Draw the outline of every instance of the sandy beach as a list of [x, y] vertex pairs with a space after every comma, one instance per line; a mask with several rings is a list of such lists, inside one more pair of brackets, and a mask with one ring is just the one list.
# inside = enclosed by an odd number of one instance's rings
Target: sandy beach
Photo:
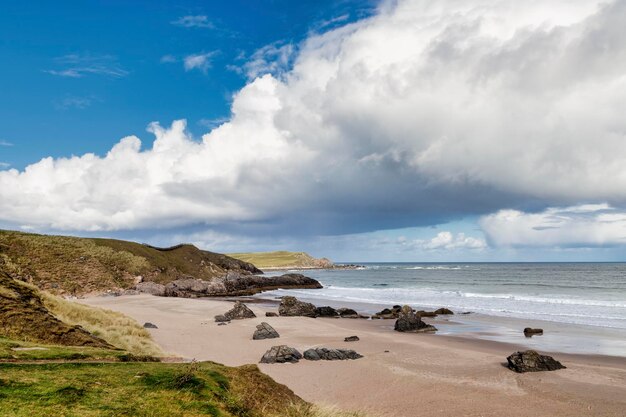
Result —
[[[350, 348], [365, 356], [361, 359], [350, 361], [301, 361], [296, 364], [259, 364], [262, 370], [279, 382], [285, 384], [306, 400], [319, 404], [332, 405], [348, 410], [360, 410], [379, 417], [451, 416], [626, 416], [626, 359], [620, 357], [551, 353], [568, 368], [553, 372], [517, 374], [503, 366], [507, 356], [521, 347], [510, 344], [462, 337], [427, 334], [404, 334], [393, 331], [393, 320], [333, 319], [294, 317], [265, 317], [265, 312], [277, 308], [263, 304], [247, 304], [256, 313], [258, 318], [234, 321], [226, 326], [218, 326], [212, 318], [230, 309], [232, 302], [224, 300], [168, 298], [139, 295], [133, 296], [87, 298], [78, 302], [123, 312], [141, 323], [148, 322], [156, 324], [158, 329], [151, 330], [154, 339], [167, 353], [187, 359], [208, 360], [234, 366], [258, 362], [264, 352], [274, 345], [284, 344], [302, 351], [311, 347]], [[278, 339], [253, 341], [252, 336], [256, 325], [264, 321], [270, 323], [282, 336]], [[343, 342], [345, 336], [357, 335], [361, 340], [357, 342]], [[425, 320], [436, 325], [437, 320]]]

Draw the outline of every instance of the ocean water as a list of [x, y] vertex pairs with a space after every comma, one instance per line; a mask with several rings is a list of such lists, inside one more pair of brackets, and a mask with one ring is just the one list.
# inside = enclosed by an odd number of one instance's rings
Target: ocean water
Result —
[[340, 302], [359, 303], [370, 313], [377, 311], [380, 306], [390, 306], [394, 304], [405, 304], [427, 309], [447, 307], [456, 312], [472, 312], [493, 316], [544, 321], [626, 330], [626, 263], [370, 263], [357, 270], [308, 270], [303, 273], [320, 281], [325, 288], [316, 290], [274, 290], [273, 295], [292, 295], [302, 298]]

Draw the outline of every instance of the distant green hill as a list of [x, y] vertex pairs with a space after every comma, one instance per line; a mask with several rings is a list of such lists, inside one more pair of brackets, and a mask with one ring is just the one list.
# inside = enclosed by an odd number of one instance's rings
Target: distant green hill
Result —
[[304, 252], [276, 251], [272, 252], [235, 253], [228, 254], [228, 256], [253, 264], [259, 268], [264, 269], [314, 268], [328, 268], [333, 266], [332, 262], [325, 258], [317, 259]]
[[201, 250], [190, 244], [179, 245], [169, 248], [160, 248], [133, 242], [119, 240], [43, 235], [0, 230], [0, 258], [5, 264], [8, 273], [54, 294], [67, 295], [79, 295], [109, 290], [124, 289], [134, 286], [137, 280], [152, 281], [165, 284], [179, 278], [190, 277], [206, 280], [225, 275], [228, 270], [237, 270], [261, 273], [254, 265], [220, 254]]

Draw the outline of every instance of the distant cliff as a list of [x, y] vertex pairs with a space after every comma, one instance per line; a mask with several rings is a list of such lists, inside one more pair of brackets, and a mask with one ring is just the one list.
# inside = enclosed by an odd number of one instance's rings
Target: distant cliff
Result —
[[228, 254], [229, 256], [243, 261], [252, 263], [262, 269], [320, 269], [333, 268], [334, 264], [329, 259], [323, 258], [315, 258], [304, 252], [275, 251], [273, 252], [235, 253]]

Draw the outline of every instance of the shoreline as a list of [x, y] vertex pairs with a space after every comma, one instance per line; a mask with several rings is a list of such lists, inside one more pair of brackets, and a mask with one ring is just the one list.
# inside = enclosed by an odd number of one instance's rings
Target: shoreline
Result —
[[[182, 299], [139, 295], [114, 297], [96, 297], [76, 301], [123, 312], [141, 323], [149, 321], [158, 325], [159, 329], [151, 330], [154, 339], [166, 352], [190, 359], [209, 360], [234, 366], [258, 362], [265, 351], [275, 345], [285, 344], [301, 351], [311, 347], [349, 348], [358, 351], [364, 358], [352, 361], [313, 362], [303, 361], [297, 364], [259, 364], [261, 370], [292, 389], [305, 400], [324, 405], [333, 405], [346, 410], [359, 410], [370, 412], [372, 417], [410, 417], [415, 415], [444, 416], [454, 415], [473, 416], [547, 416], [596, 415], [617, 416], [626, 406], [626, 361], [619, 357], [587, 354], [551, 353], [568, 369], [531, 374], [516, 374], [503, 366], [507, 356], [519, 349], [516, 345], [455, 335], [406, 334], [393, 331], [393, 320], [376, 320], [292, 317], [265, 317], [265, 311], [276, 311], [276, 304], [250, 303], [249, 307], [257, 314], [257, 318], [235, 321], [225, 326], [217, 326], [212, 317], [231, 308], [233, 302], [222, 299]], [[269, 322], [282, 336], [278, 339], [253, 341], [251, 337], [256, 325], [262, 322]], [[362, 339], [357, 342], [344, 342], [342, 338], [356, 334]], [[443, 319], [424, 319], [436, 326], [444, 325]]]

